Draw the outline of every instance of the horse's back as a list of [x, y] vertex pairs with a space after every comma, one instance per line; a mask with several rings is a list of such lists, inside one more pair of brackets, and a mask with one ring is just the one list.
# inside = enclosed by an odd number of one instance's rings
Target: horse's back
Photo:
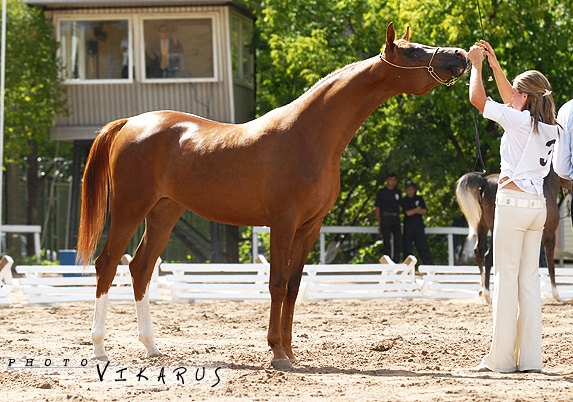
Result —
[[187, 127], [192, 127], [202, 130], [216, 130], [227, 129], [235, 125], [218, 122], [187, 113], [169, 110], [156, 111], [146, 112], [129, 118], [126, 124], [121, 131], [121, 136], [124, 140], [124, 143], [141, 143], [157, 135], [163, 135], [169, 131], [176, 131], [180, 132]]
[[[258, 137], [255, 133], [246, 131], [244, 125], [220, 123], [182, 112], [168, 111], [155, 111], [131, 117], [119, 133], [111, 149], [112, 181], [114, 190], [150, 198], [168, 197], [196, 213], [209, 219], [225, 223], [242, 223], [256, 220], [256, 224], [267, 224], [265, 220], [260, 218], [263, 205], [261, 188], [267, 180], [269, 172], [264, 166], [269, 157], [264, 147], [255, 145]], [[236, 219], [241, 216], [241, 222]]]
[[286, 213], [297, 206], [301, 215], [314, 215], [322, 213], [322, 203], [331, 204], [336, 197], [337, 176], [321, 163], [314, 148], [308, 146], [308, 138], [293, 130], [284, 129], [291, 123], [285, 116], [287, 109], [273, 112], [246, 124], [230, 124], [217, 122], [181, 112], [167, 111], [150, 112], [130, 118], [120, 132], [113, 146], [111, 158], [114, 186], [119, 191], [120, 186], [132, 193], [155, 197], [168, 197], [207, 219], [235, 225], [270, 225], [269, 216]]

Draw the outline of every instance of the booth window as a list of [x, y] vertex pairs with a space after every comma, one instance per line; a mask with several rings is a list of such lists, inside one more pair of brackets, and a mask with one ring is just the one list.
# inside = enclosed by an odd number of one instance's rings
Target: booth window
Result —
[[189, 18], [179, 19], [143, 19], [143, 34], [145, 54], [144, 76], [146, 80], [194, 80], [215, 79], [213, 24], [213, 18]]
[[68, 81], [107, 80], [129, 80], [133, 78], [131, 55], [129, 43], [129, 20], [109, 20], [87, 21], [80, 20], [70, 21], [60, 21], [59, 29], [61, 56], [63, 63], [64, 79]]
[[234, 16], [231, 19], [231, 46], [232, 62], [233, 76], [234, 80], [247, 86], [252, 87], [254, 83], [254, 61], [252, 41], [252, 26], [250, 21]]

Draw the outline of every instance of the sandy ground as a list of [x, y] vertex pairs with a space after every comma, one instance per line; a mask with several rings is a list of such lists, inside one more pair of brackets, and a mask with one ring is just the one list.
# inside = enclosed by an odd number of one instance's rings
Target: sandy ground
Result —
[[157, 344], [164, 354], [161, 358], [145, 359], [143, 346], [136, 339], [137, 327], [133, 305], [118, 304], [110, 306], [106, 344], [111, 361], [108, 367], [83, 361], [91, 355], [90, 329], [92, 317], [92, 303], [65, 304], [58, 307], [21, 306], [0, 309], [0, 400], [202, 400], [206, 399], [283, 400], [289, 399], [368, 400], [573, 400], [573, 302], [545, 302], [543, 306], [544, 343], [544, 372], [540, 374], [473, 373], [468, 369], [477, 364], [486, 351], [490, 342], [491, 308], [478, 299], [459, 301], [434, 301], [426, 300], [303, 302], [297, 305], [293, 342], [299, 361], [289, 373], [270, 369], [270, 351], [265, 342], [269, 305], [265, 302], [242, 302], [228, 301], [194, 304], [154, 303], [152, 307]]

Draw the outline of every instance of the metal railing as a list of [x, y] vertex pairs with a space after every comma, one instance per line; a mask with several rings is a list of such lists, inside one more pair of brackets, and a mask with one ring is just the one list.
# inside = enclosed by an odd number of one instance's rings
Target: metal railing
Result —
[[0, 249], [5, 250], [5, 236], [9, 233], [33, 234], [34, 238], [34, 248], [36, 256], [39, 262], [41, 258], [41, 244], [40, 240], [41, 230], [41, 225], [1, 225], [0, 227], [1, 245]]
[[[353, 233], [379, 235], [378, 228], [373, 226], [322, 226], [319, 237], [320, 247], [320, 264], [326, 264], [326, 234], [336, 234]], [[447, 236], [448, 248], [448, 265], [454, 265], [454, 235], [468, 235], [469, 231], [468, 227], [425, 227], [425, 233], [429, 235], [443, 235]], [[270, 227], [265, 227], [257, 226], [252, 228], [252, 254], [254, 263], [258, 253], [258, 236], [262, 233], [270, 233]]]

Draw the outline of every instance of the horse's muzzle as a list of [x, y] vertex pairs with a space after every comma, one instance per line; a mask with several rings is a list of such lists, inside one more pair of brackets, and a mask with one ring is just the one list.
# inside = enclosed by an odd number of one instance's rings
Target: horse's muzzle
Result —
[[457, 53], [458, 59], [450, 68], [450, 70], [453, 76], [458, 77], [462, 76], [465, 72], [471, 69], [471, 63], [467, 57], [466, 58], [465, 54]]

